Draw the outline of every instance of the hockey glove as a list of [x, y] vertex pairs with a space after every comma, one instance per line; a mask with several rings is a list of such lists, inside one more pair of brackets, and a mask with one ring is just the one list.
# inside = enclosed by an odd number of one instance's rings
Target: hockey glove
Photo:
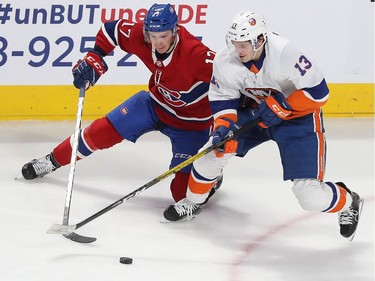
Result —
[[251, 119], [261, 118], [262, 121], [258, 124], [262, 127], [265, 128], [273, 126], [279, 124], [288, 116], [292, 113], [292, 109], [286, 100], [285, 96], [281, 93], [277, 93], [266, 98], [264, 102], [260, 103], [257, 108], [250, 111]]
[[[231, 119], [224, 117], [222, 117], [215, 120], [215, 128], [211, 135], [212, 135], [212, 143], [215, 144], [219, 143], [220, 141], [226, 137], [231, 133], [239, 129], [239, 128]], [[235, 153], [237, 149], [238, 144], [237, 140], [233, 139], [226, 142], [221, 146], [214, 150], [215, 155], [219, 158], [221, 158], [227, 153]]]
[[79, 60], [72, 70], [73, 76], [74, 77], [73, 84], [77, 88], [85, 87], [86, 90], [92, 86], [94, 86], [98, 80], [108, 69], [107, 65], [100, 54], [95, 51], [89, 51], [83, 60]]

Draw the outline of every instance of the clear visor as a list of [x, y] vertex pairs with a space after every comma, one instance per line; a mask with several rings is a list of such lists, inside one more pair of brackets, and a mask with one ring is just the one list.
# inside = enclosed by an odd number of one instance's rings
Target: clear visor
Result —
[[231, 52], [240, 51], [255, 51], [258, 49], [252, 44], [251, 40], [249, 41], [241, 41], [227, 40], [227, 45]]
[[239, 41], [231, 40], [230, 36], [227, 36], [226, 38], [226, 42], [228, 47], [232, 52], [239, 51], [243, 51], [252, 50], [253, 52], [257, 52], [264, 44], [266, 40], [262, 40], [264, 41], [260, 43], [258, 39], [253, 39], [246, 41]]

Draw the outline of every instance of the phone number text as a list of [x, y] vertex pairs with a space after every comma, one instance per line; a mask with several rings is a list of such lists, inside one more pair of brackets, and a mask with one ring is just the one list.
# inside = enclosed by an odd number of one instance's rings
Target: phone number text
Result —
[[[11, 57], [26, 57], [29, 59], [28, 64], [32, 67], [41, 67], [49, 63], [53, 67], [73, 67], [73, 61], [68, 61], [68, 57], [75, 47], [75, 42], [71, 37], [67, 36], [59, 37], [56, 41], [52, 42], [47, 38], [43, 36], [39, 36], [32, 38], [28, 45], [27, 51], [21, 50], [9, 50], [8, 46], [9, 46], [7, 39], [0, 36], [0, 67], [6, 64]], [[93, 48], [88, 46], [89, 44], [93, 45], [95, 41], [95, 37], [82, 37], [79, 46], [79, 51], [84, 54]], [[126, 67], [136, 67], [138, 62], [129, 60], [132, 55], [133, 54], [127, 53], [117, 62], [117, 66]], [[52, 47], [61, 45], [63, 49], [61, 53], [57, 57], [51, 58], [50, 56]], [[113, 51], [107, 56], [114, 56]]]

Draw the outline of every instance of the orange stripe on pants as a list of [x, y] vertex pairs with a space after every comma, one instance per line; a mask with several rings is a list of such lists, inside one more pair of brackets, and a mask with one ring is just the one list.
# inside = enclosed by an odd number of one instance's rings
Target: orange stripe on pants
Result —
[[317, 166], [318, 164], [317, 171], [318, 169], [317, 179], [321, 181], [324, 179], [325, 169], [325, 152], [326, 154], [325, 147], [325, 138], [323, 132], [322, 133], [323, 127], [321, 117], [321, 108], [313, 113], [314, 123], [315, 130], [318, 142], [318, 157]]

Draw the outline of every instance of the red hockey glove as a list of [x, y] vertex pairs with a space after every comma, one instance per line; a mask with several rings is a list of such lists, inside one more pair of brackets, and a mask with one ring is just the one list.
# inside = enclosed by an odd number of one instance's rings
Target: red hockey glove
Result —
[[102, 75], [109, 69], [103, 58], [100, 54], [95, 51], [89, 51], [83, 60], [79, 60], [72, 70], [73, 75], [74, 79], [73, 84], [77, 88], [85, 87], [86, 90], [92, 86], [94, 86], [100, 77]]
[[[212, 133], [213, 140], [212, 141], [213, 144], [216, 144], [226, 137], [231, 133], [235, 131], [239, 128], [231, 119], [225, 117], [221, 117], [215, 120], [215, 128], [213, 132]], [[236, 153], [237, 148], [238, 144], [237, 140], [233, 139], [226, 142], [221, 146], [214, 150], [215, 155], [219, 158], [221, 158], [227, 153]]]
[[259, 104], [258, 108], [254, 109], [249, 112], [253, 119], [260, 118], [263, 120], [258, 124], [264, 128], [270, 127], [276, 125], [280, 123], [288, 116], [292, 113], [292, 109], [286, 100], [285, 96], [281, 93], [277, 93], [266, 98], [265, 101]]

